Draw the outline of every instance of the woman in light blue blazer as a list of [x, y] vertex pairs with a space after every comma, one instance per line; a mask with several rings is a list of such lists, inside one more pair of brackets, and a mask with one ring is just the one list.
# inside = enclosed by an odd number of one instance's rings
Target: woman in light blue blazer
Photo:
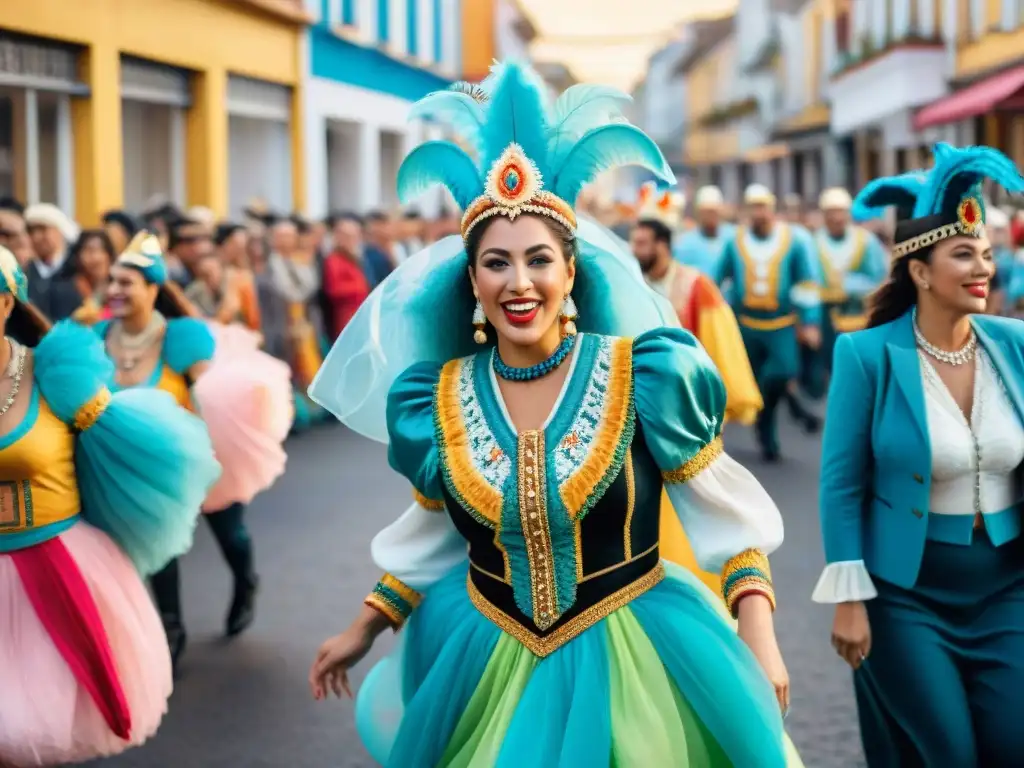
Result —
[[1015, 193], [1024, 189], [1024, 179], [1003, 154], [983, 146], [958, 149], [939, 143], [932, 170], [872, 182], [859, 194], [854, 210], [859, 217], [891, 204], [898, 208], [896, 240], [889, 279], [873, 297], [867, 330], [841, 335], [835, 349], [822, 456], [820, 508], [827, 565], [813, 594], [816, 602], [836, 604], [832, 645], [853, 669], [865, 753], [870, 768], [981, 768], [1024, 765], [1024, 729], [1021, 718], [1024, 683], [1024, 557], [1018, 477], [1024, 453], [1024, 323], [983, 315], [994, 267], [980, 185], [988, 177]]

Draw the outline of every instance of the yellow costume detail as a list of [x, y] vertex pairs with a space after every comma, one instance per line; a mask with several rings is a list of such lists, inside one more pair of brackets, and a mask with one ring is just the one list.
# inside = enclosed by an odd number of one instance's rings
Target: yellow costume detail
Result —
[[797, 320], [797, 314], [791, 314], [775, 318], [766, 319], [756, 318], [740, 315], [738, 319], [739, 324], [752, 330], [767, 331], [773, 331], [792, 326], [796, 324]]
[[665, 483], [685, 483], [707, 468], [723, 451], [723, 446], [720, 434], [701, 449], [682, 466], [674, 470], [663, 473], [663, 479]]
[[[825, 237], [819, 234], [818, 241], [819, 260], [826, 279], [824, 288], [820, 289], [821, 300], [826, 303], [840, 303], [845, 301], [847, 296], [843, 286], [843, 275], [833, 265], [828, 257], [828, 251]], [[866, 232], [859, 228], [855, 228], [853, 233], [856, 240], [854, 248], [854, 254], [845, 270], [845, 273], [857, 272], [867, 250], [868, 240]]]
[[758, 281], [754, 260], [748, 249], [746, 241], [748, 231], [746, 227], [740, 227], [735, 236], [736, 247], [744, 265], [744, 295], [742, 301], [744, 308], [767, 311], [776, 311], [779, 307], [778, 287], [780, 267], [790, 248], [791, 242], [791, 232], [789, 227], [782, 224], [776, 224], [781, 230], [775, 252], [767, 262], [767, 286], [763, 295], [753, 294], [753, 285]]
[[184, 375], [180, 374], [161, 362], [161, 375], [156, 384], [156, 388], [169, 393], [179, 405], [189, 411], [194, 410], [187, 380]]
[[27, 426], [27, 430], [10, 444], [0, 450], [0, 464], [4, 469], [4, 476], [0, 483], [0, 535], [21, 532], [68, 520], [80, 513], [80, 500], [74, 465], [74, 434], [71, 428], [57, 417], [37, 392], [32, 392], [33, 402], [24, 418], [33, 420], [31, 424], [23, 424], [16, 432]]
[[111, 400], [111, 393], [106, 387], [102, 387], [93, 398], [82, 406], [75, 415], [74, 420], [74, 428], [81, 432], [91, 428], [105, 411]]
[[722, 581], [718, 575], [705, 571], [700, 568], [684, 530], [667, 494], [663, 492], [661, 505], [660, 524], [660, 540], [659, 547], [662, 558], [685, 568], [699, 578], [715, 595], [722, 595]]
[[427, 497], [414, 488], [413, 491], [413, 495], [414, 501], [425, 509], [432, 511], [443, 511], [445, 508], [445, 504], [444, 500], [436, 500], [427, 498]]
[[393, 625], [396, 631], [401, 627], [422, 600], [422, 595], [391, 574], [385, 574], [373, 590], [363, 602], [386, 616]]
[[743, 597], [753, 593], [763, 594], [769, 601], [774, 611], [776, 604], [775, 595], [771, 580], [771, 573], [768, 559], [764, 553], [758, 549], [748, 549], [731, 558], [725, 565], [722, 572], [722, 585], [723, 595], [729, 612], [735, 616], [738, 603]]

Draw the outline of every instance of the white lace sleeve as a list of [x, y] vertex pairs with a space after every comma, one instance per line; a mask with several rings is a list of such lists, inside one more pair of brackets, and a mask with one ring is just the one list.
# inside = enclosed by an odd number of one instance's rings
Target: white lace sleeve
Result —
[[456, 565], [467, 559], [467, 543], [455, 528], [447, 512], [443, 510], [429, 510], [415, 501], [397, 520], [377, 534], [371, 543], [371, 554], [376, 566], [414, 590], [421, 591], [434, 584]]
[[666, 489], [692, 546], [696, 560], [702, 569], [718, 574], [733, 557], [749, 549], [757, 549], [767, 555], [776, 550], [783, 542], [783, 522], [776, 505], [754, 475], [723, 451], [704, 469], [684, 483], [666, 483]]
[[814, 602], [828, 604], [865, 601], [877, 597], [877, 592], [863, 560], [835, 562], [827, 565], [820, 576], [812, 596]]

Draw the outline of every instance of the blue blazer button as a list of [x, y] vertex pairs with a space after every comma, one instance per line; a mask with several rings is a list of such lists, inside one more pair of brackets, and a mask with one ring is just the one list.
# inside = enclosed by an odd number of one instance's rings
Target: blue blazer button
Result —
[[913, 477], [914, 481], [920, 484], [924, 484], [924, 478], [919, 474], [914, 474]]
[[921, 510], [917, 509], [913, 509], [912, 512], [915, 517], [919, 519], [923, 518], [923, 513]]

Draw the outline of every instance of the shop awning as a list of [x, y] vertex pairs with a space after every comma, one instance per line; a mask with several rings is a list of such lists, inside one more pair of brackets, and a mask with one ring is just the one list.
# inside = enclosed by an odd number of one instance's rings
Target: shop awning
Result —
[[1012, 99], [1015, 103], [1021, 100], [1012, 98], [1024, 89], [1024, 64], [975, 83], [920, 109], [916, 114], [914, 120], [914, 128], [919, 131], [927, 128], [951, 123], [985, 114], [1001, 107], [1010, 106], [1007, 102]]

